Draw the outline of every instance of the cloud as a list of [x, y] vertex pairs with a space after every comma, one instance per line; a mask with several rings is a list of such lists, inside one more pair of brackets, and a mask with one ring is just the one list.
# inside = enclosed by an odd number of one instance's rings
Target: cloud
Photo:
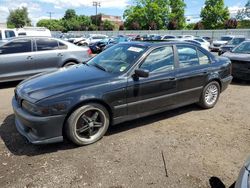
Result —
[[[93, 0], [39, 0], [40, 2], [45, 3], [49, 3], [54, 5], [57, 7], [72, 8], [87, 7], [91, 7], [93, 4]], [[98, 0], [96, 1], [100, 2], [102, 8], [117, 8], [122, 9], [128, 5], [129, 5], [129, 0], [119, 0], [119, 2], [116, 1], [118, 0]]]

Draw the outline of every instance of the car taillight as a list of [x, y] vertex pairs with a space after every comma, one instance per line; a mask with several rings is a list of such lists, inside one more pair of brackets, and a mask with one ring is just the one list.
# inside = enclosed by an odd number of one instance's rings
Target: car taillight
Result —
[[92, 55], [92, 52], [90, 48], [89, 48], [87, 52], [89, 55]]

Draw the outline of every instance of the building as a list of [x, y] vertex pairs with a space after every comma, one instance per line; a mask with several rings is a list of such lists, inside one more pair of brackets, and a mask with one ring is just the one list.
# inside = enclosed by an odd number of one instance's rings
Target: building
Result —
[[97, 25], [101, 25], [99, 24], [103, 22], [106, 20], [110, 21], [111, 22], [112, 22], [119, 27], [119, 26], [123, 25], [122, 17], [120, 16], [116, 16], [101, 14], [96, 15], [98, 16], [91, 16], [92, 22], [95, 23], [96, 23], [97, 20]]

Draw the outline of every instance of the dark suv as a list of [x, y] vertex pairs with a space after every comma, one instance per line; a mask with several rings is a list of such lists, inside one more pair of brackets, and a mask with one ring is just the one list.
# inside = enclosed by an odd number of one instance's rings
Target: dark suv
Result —
[[225, 90], [232, 79], [231, 72], [231, 63], [228, 58], [220, 57], [216, 57], [207, 51], [200, 47], [189, 43], [179, 42], [148, 43], [138, 42], [117, 44], [93, 58], [86, 64], [74, 66], [70, 68], [41, 75], [28, 79], [17, 86], [13, 100], [13, 107], [15, 114], [16, 126], [19, 132], [23, 135], [31, 142], [35, 144], [58, 142], [63, 140], [63, 135], [67, 136], [74, 143], [80, 145], [84, 145], [93, 143], [100, 139], [111, 125], [157, 113], [167, 110], [190, 104], [197, 103], [204, 108], [213, 108], [219, 98], [220, 93]]

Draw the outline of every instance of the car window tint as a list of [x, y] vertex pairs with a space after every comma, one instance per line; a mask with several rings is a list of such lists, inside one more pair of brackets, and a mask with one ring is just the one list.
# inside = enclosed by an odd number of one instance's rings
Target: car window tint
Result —
[[16, 37], [15, 36], [15, 35], [14, 31], [8, 30], [6, 30], [5, 33], [6, 38]]
[[174, 59], [173, 48], [170, 46], [166, 46], [168, 47], [163, 47], [153, 50], [146, 58], [142, 64], [140, 68], [143, 69], [150, 71], [152, 73], [158, 72], [169, 71], [174, 69]]
[[200, 65], [209, 64], [210, 62], [209, 57], [205, 54], [199, 50], [196, 52], [198, 53], [199, 61]]
[[37, 39], [36, 41], [37, 47], [37, 51], [41, 51], [54, 50], [58, 49], [58, 42], [56, 40], [50, 39]]
[[180, 45], [181, 46], [177, 46], [178, 54], [179, 58], [179, 62], [180, 68], [191, 67], [191, 66], [195, 66], [199, 65], [199, 59], [197, 53], [196, 48], [188, 46]]
[[0, 40], [2, 40], [2, 34], [0, 29]]
[[20, 40], [16, 40], [6, 44], [1, 47], [0, 50], [1, 54], [5, 54], [20, 53], [31, 52], [32, 49], [31, 44], [31, 40], [27, 39], [18, 39]]
[[61, 42], [59, 42], [59, 49], [67, 49], [69, 47], [67, 45]]

